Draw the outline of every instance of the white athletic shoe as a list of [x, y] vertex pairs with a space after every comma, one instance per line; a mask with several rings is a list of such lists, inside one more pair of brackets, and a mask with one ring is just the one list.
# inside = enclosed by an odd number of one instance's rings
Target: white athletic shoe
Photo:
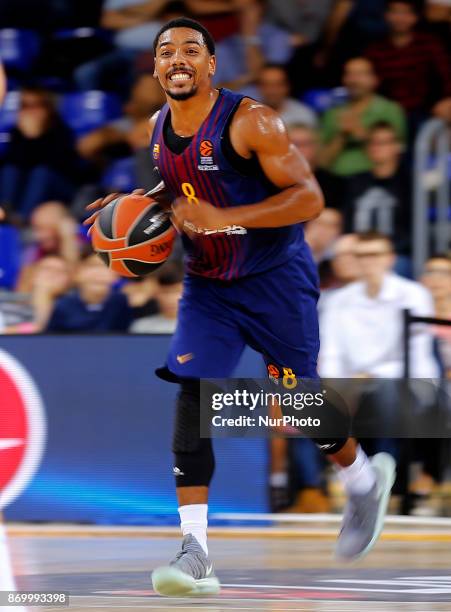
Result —
[[374, 546], [382, 530], [392, 487], [395, 481], [396, 465], [392, 456], [386, 453], [379, 453], [370, 460], [376, 476], [376, 482], [368, 493], [361, 495], [351, 495], [346, 506], [341, 530], [338, 539], [335, 551], [335, 556], [340, 559], [351, 561], [359, 559], [366, 555]]
[[210, 596], [218, 594], [220, 590], [220, 583], [214, 573], [212, 565], [196, 538], [191, 533], [184, 537], [181, 550], [168, 566], [159, 567], [152, 572], [152, 581], [154, 590], [161, 595], [171, 597], [195, 597]]

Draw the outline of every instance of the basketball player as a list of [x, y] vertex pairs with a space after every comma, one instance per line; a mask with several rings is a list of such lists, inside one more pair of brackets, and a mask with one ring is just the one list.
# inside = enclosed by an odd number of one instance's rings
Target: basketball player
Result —
[[[16, 591], [16, 586], [8, 548], [7, 535], [1, 511], [0, 512], [0, 591]], [[0, 104], [2, 103], [6, 92], [6, 76], [2, 65], [0, 62]], [[6, 217], [4, 211], [0, 206], [0, 222]], [[16, 607], [17, 612], [26, 612], [26, 609], [22, 607]], [[0, 612], [6, 612], [6, 607], [0, 606]]]
[[[217, 90], [211, 85], [216, 66], [214, 41], [208, 31], [197, 22], [182, 17], [164, 25], [154, 41], [155, 75], [165, 92], [168, 103], [151, 119], [151, 154], [167, 188], [176, 198], [172, 206], [173, 221], [182, 236], [187, 255], [187, 268], [177, 327], [165, 367], [156, 372], [160, 377], [180, 384], [173, 441], [174, 467], [183, 539], [181, 550], [169, 565], [155, 570], [152, 576], [155, 591], [168, 596], [212, 595], [220, 590], [207, 553], [207, 518], [208, 489], [215, 466], [211, 440], [199, 438], [199, 378], [227, 378], [233, 373], [246, 344], [261, 352], [270, 371], [293, 377], [317, 378], [318, 328], [316, 305], [318, 294], [316, 267], [303, 237], [302, 223], [318, 216], [323, 207], [322, 194], [306, 162], [289, 140], [282, 120], [272, 109], [226, 89]], [[335, 462], [350, 498], [337, 544], [337, 556], [347, 559], [360, 558], [372, 548], [381, 530], [394, 477], [394, 463], [389, 455], [377, 455], [371, 462], [353, 439], [317, 440], [319, 446]], [[92, 210], [110, 202], [117, 194], [89, 205]], [[95, 213], [86, 222], [94, 221]]]
[[[7, 84], [6, 77], [3, 66], [0, 62], [0, 105], [3, 101], [4, 97], [6, 93]], [[4, 211], [0, 206], [0, 221], [4, 219], [5, 215]]]

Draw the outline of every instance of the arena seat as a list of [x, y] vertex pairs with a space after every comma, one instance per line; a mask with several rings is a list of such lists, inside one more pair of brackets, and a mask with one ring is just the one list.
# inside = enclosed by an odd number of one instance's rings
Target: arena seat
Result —
[[9, 91], [6, 95], [2, 106], [0, 106], [0, 155], [5, 152], [10, 140], [10, 131], [14, 126], [16, 122], [17, 114], [20, 103], [20, 92], [16, 91]]
[[128, 193], [137, 187], [137, 181], [135, 167], [135, 161], [134, 157], [130, 157], [126, 158], [120, 159], [111, 164], [104, 173], [102, 179], [102, 185], [105, 189], [120, 192]]
[[113, 38], [113, 35], [111, 31], [101, 28], [87, 26], [83, 27], [69, 28], [57, 30], [52, 34], [53, 39], [62, 41], [69, 40], [93, 38], [99, 39], [108, 42], [112, 42]]
[[19, 234], [17, 228], [7, 225], [0, 225], [0, 242], [1, 246], [0, 253], [0, 288], [13, 289], [15, 285], [20, 268], [20, 252], [21, 254]]
[[0, 29], [0, 58], [6, 68], [23, 72], [28, 71], [32, 66], [40, 50], [41, 42], [37, 33], [31, 30], [7, 28], [5, 29]]
[[10, 129], [15, 125], [17, 117], [17, 113], [20, 105], [20, 91], [9, 91], [6, 95], [3, 103], [0, 107], [0, 131], [4, 131]]
[[100, 32], [98, 29], [91, 27], [77, 27], [79, 28], [74, 28], [58, 30], [52, 34], [55, 39], [63, 40], [77, 38], [87, 38], [95, 36]]
[[122, 114], [121, 105], [118, 97], [112, 94], [97, 90], [92, 91], [68, 93], [61, 96], [59, 109], [62, 117], [75, 133], [78, 137], [100, 127], [106, 123], [120, 117]]
[[347, 92], [345, 88], [341, 87], [330, 89], [315, 89], [309, 90], [303, 94], [301, 101], [311, 108], [316, 112], [320, 114], [328, 110], [328, 109], [343, 103], [347, 100]]

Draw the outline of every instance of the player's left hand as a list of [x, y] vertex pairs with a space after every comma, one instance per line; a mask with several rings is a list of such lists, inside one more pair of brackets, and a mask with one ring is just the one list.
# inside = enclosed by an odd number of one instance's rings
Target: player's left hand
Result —
[[197, 203], [189, 202], [187, 198], [181, 197], [176, 199], [172, 206], [172, 221], [178, 231], [192, 234], [198, 231], [201, 233], [205, 230], [218, 230], [223, 228], [228, 224], [225, 218], [224, 210], [216, 207], [201, 199], [197, 199]]

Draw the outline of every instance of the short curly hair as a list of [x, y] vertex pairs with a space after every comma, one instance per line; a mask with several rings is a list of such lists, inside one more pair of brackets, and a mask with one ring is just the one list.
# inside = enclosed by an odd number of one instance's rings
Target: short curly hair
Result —
[[215, 43], [211, 34], [202, 24], [195, 20], [185, 17], [180, 17], [172, 20], [163, 25], [155, 37], [153, 44], [154, 55], [156, 55], [157, 47], [160, 36], [169, 29], [178, 28], [187, 28], [195, 30], [201, 33], [205, 44], [211, 56], [215, 54]]

